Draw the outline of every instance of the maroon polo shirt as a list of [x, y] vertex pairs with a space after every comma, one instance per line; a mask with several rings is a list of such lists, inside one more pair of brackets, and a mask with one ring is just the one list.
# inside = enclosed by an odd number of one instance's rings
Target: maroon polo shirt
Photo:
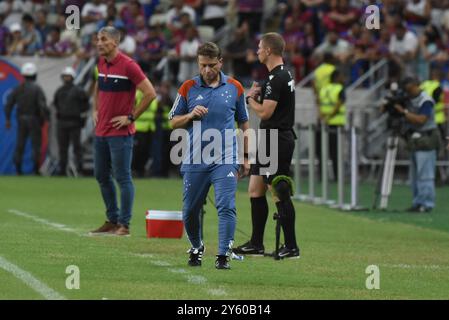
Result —
[[136, 86], [143, 81], [146, 77], [137, 63], [123, 53], [119, 52], [117, 56], [109, 63], [104, 57], [100, 57], [98, 64], [98, 121], [95, 130], [96, 136], [125, 136], [135, 134], [135, 128], [134, 123], [116, 130], [110, 121], [113, 117], [128, 115], [132, 113], [134, 107], [136, 90]]

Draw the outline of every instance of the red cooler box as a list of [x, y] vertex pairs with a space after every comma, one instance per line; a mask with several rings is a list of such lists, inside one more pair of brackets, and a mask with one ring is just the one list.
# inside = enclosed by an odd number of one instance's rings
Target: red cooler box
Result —
[[146, 214], [146, 220], [147, 238], [181, 238], [183, 234], [183, 229], [182, 212], [178, 211], [170, 211], [148, 210]]

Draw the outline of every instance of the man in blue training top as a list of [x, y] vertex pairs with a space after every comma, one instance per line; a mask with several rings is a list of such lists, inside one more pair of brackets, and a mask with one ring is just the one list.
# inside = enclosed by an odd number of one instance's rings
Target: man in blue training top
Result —
[[[192, 266], [200, 266], [205, 249], [201, 236], [200, 211], [211, 185], [214, 186], [216, 207], [218, 211], [219, 225], [219, 245], [217, 258], [215, 263], [216, 269], [230, 269], [229, 263], [234, 237], [236, 221], [235, 195], [239, 173], [239, 167], [235, 129], [235, 120], [243, 133], [249, 128], [248, 115], [246, 107], [243, 87], [240, 83], [221, 72], [222, 63], [221, 50], [215, 43], [207, 42], [198, 47], [197, 56], [200, 75], [184, 82], [178, 90], [178, 94], [169, 115], [173, 129], [183, 128], [187, 130], [189, 139], [187, 144], [188, 152], [183, 155], [184, 159], [181, 167], [184, 187], [183, 202], [183, 219], [185, 227], [191, 246], [188, 264]], [[245, 154], [243, 168], [243, 174], [247, 174], [249, 170], [246, 139], [244, 145]], [[202, 140], [210, 141], [220, 148], [212, 148]]]

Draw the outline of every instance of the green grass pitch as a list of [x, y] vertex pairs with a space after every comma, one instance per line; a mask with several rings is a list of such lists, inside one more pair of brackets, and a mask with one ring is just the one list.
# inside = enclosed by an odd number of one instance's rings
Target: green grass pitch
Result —
[[[104, 222], [104, 210], [97, 182], [91, 178], [72, 179], [68, 178], [0, 177], [0, 299], [47, 299], [44, 287], [66, 299], [345, 299], [449, 299], [449, 187], [437, 188], [437, 206], [432, 214], [419, 214], [368, 212], [349, 213], [295, 201], [297, 213], [296, 228], [301, 251], [301, 259], [278, 261], [265, 257], [248, 257], [241, 261], [231, 261], [232, 271], [215, 270], [214, 263], [217, 246], [217, 214], [211, 203], [207, 202], [204, 231], [206, 252], [201, 269], [188, 267], [186, 250], [189, 246], [185, 236], [181, 239], [147, 239], [145, 229], [145, 210], [150, 209], [181, 210], [182, 205], [182, 181], [177, 179], [162, 180], [152, 179], [135, 180], [136, 193], [130, 237], [87, 237], [86, 233]], [[248, 198], [246, 192], [247, 180], [240, 182], [237, 197], [238, 220], [235, 241], [237, 245], [247, 241], [251, 223]], [[405, 187], [394, 187], [391, 208], [402, 209], [410, 205], [410, 191]], [[366, 289], [366, 268], [371, 265], [379, 266], [380, 289]], [[70, 264], [79, 267], [79, 289], [68, 289], [66, 283], [71, 274], [65, 270]], [[265, 235], [266, 251], [274, 249], [274, 222], [269, 218]], [[370, 205], [372, 197], [372, 185], [362, 186], [360, 194], [365, 205]], [[20, 269], [21, 273], [8, 269], [6, 261]], [[270, 217], [275, 207], [270, 203]], [[30, 277], [38, 281], [33, 287]]]

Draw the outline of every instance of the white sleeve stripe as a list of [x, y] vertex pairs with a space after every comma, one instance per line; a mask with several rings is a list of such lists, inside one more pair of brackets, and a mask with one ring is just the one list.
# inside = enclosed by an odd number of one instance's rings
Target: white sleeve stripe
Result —
[[172, 108], [169, 113], [169, 120], [172, 120], [174, 116], [174, 111], [175, 113], [177, 106], [178, 108], [180, 97], [181, 99], [181, 95], [178, 93], [174, 102]]
[[243, 92], [244, 104], [244, 108], [246, 115], [246, 116], [249, 121], [249, 116], [248, 109], [246, 101], [246, 96]]
[[[108, 74], [107, 77], [110, 78], [128, 79], [129, 79], [129, 78], [125, 76], [112, 74]], [[99, 73], [98, 76], [101, 77], [106, 77], [106, 75], [102, 73]]]

